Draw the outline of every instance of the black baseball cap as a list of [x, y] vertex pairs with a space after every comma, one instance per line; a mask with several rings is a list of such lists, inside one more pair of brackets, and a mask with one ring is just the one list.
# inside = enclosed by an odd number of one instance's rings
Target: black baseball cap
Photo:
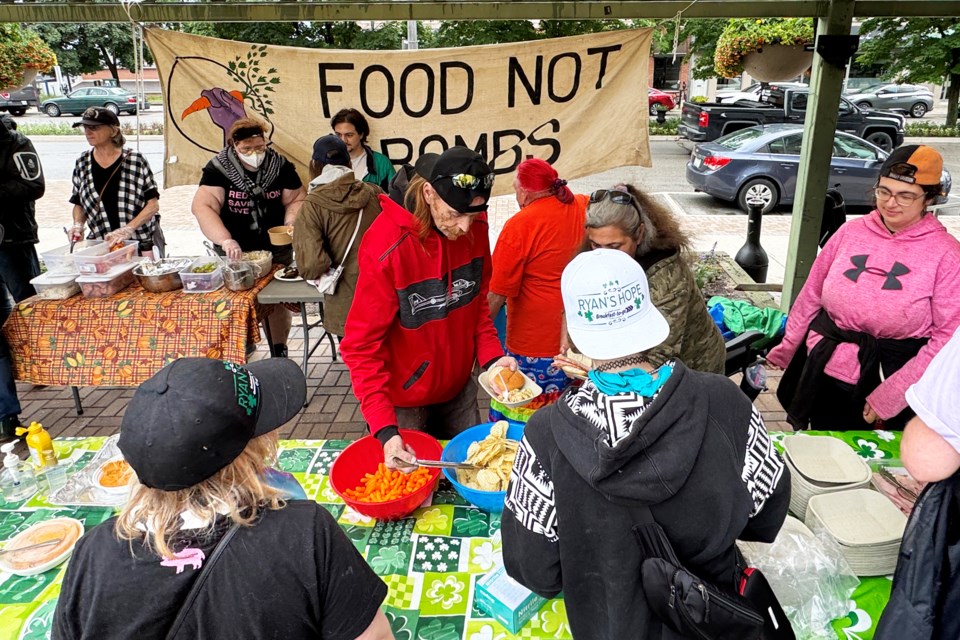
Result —
[[104, 107], [90, 107], [83, 112], [81, 121], [73, 124], [72, 127], [75, 128], [85, 125], [99, 125], [120, 126], [118, 115]]
[[272, 358], [243, 365], [225, 361], [202, 358], [181, 358], [167, 365], [138, 387], [123, 416], [118, 446], [142, 485], [165, 491], [175, 491], [191, 487], [211, 477], [236, 459], [253, 438], [270, 432], [292, 419], [302, 408], [306, 395], [305, 377], [297, 364], [286, 358]]
[[315, 162], [350, 167], [352, 163], [345, 143], [335, 134], [328, 134], [317, 139], [314, 144], [312, 158]]
[[[435, 161], [429, 179], [430, 183], [444, 201], [460, 213], [478, 213], [486, 211], [493, 184], [494, 174], [490, 167], [478, 153], [462, 146], [455, 146], [442, 153]], [[471, 205], [472, 201], [479, 196], [485, 200], [481, 205]]]
[[891, 152], [881, 167], [880, 176], [890, 178], [910, 184], [916, 184], [922, 186], [932, 186], [941, 184], [943, 165], [943, 160], [941, 154], [930, 146], [924, 145], [906, 145], [898, 148]]

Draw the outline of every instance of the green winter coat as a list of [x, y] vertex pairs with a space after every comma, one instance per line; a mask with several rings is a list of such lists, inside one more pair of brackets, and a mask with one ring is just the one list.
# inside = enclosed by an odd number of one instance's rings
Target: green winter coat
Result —
[[294, 231], [294, 247], [298, 269], [306, 280], [317, 279], [333, 266], [339, 265], [356, 227], [359, 211], [363, 210], [360, 229], [347, 257], [343, 272], [334, 295], [325, 295], [323, 320], [324, 329], [342, 338], [346, 318], [354, 297], [359, 271], [358, 252], [362, 237], [381, 211], [378, 197], [382, 192], [377, 186], [356, 180], [353, 172], [345, 168], [335, 168], [341, 175], [332, 181], [322, 182], [328, 175], [329, 166], [320, 177], [311, 182], [309, 192], [297, 216]]
[[637, 259], [647, 275], [652, 301], [669, 323], [670, 333], [667, 340], [647, 353], [653, 364], [659, 365], [671, 358], [678, 357], [691, 369], [721, 374], [725, 372], [725, 344], [719, 329], [709, 314], [706, 304], [682, 252], [674, 251], [653, 251]]

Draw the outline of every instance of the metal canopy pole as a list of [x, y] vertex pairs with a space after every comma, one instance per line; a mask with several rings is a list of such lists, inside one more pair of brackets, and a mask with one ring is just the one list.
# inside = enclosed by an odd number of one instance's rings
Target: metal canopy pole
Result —
[[[806, 280], [817, 253], [824, 201], [827, 188], [842, 85], [845, 70], [827, 62], [819, 53], [815, 53], [812, 68], [811, 82], [808, 98], [797, 181], [797, 187], [793, 210], [781, 306], [784, 311], [788, 311]], [[855, 0], [831, 0], [826, 18], [818, 20], [817, 35], [850, 35]]]
[[[346, 1], [314, 0], [265, 2], [234, 0], [202, 0], [191, 2], [145, 0], [132, 8], [133, 18], [142, 23], [164, 23], [189, 21], [238, 22], [427, 20], [521, 20], [536, 19], [579, 20], [644, 18], [669, 19], [681, 12], [684, 18], [788, 17], [821, 17], [828, 5], [824, 0], [657, 0], [468, 0], [460, 3], [434, 0], [382, 0]], [[118, 0], [99, 2], [73, 2], [37, 0], [0, 1], [0, 22], [36, 23], [128, 22], [129, 18]], [[858, 0], [849, 9], [857, 17], [948, 17], [960, 15], [960, 0]]]

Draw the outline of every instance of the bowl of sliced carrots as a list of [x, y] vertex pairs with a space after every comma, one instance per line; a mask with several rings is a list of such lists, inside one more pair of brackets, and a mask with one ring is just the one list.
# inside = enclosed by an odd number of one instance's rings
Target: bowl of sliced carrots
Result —
[[[330, 471], [330, 484], [345, 503], [361, 514], [381, 520], [392, 520], [402, 518], [410, 514], [423, 503], [435, 487], [440, 473], [440, 469], [421, 467], [408, 474], [386, 468], [382, 447], [374, 436], [366, 436], [349, 445], [337, 458]], [[440, 443], [430, 435], [420, 431], [401, 429], [400, 434], [406, 443], [414, 449], [417, 457], [427, 460], [439, 460], [442, 450]]]

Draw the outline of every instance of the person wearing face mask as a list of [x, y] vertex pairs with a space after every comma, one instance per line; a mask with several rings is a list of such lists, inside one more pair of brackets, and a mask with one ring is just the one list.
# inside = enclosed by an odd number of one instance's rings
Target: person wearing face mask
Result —
[[[263, 124], [251, 118], [241, 118], [228, 131], [227, 146], [206, 164], [202, 172], [199, 188], [192, 203], [192, 210], [205, 237], [213, 242], [218, 253], [232, 259], [240, 259], [243, 252], [271, 250], [275, 263], [289, 265], [293, 258], [292, 245], [274, 246], [269, 241], [268, 228], [286, 225], [292, 229], [306, 194], [301, 181], [292, 163], [269, 146]], [[271, 335], [275, 342], [271, 347], [273, 356], [287, 356], [286, 342], [291, 326], [291, 313], [277, 304], [266, 312]]]
[[560, 294], [560, 280], [563, 270], [582, 244], [588, 196], [574, 195], [550, 164], [536, 157], [520, 162], [513, 185], [521, 210], [506, 222], [498, 238], [493, 256], [493, 272], [488, 299], [491, 317], [495, 318], [504, 304], [508, 306], [506, 340], [507, 352], [518, 359], [521, 371], [536, 381], [545, 392], [525, 407], [512, 409], [492, 399], [490, 420], [510, 419], [525, 423], [533, 412], [557, 399], [570, 380], [553, 362], [559, 351], [561, 335], [562, 300]]
[[398, 432], [398, 427], [423, 430], [443, 440], [481, 422], [473, 365], [517, 367], [516, 359], [504, 356], [486, 305], [491, 269], [486, 210], [495, 175], [480, 155], [464, 147], [452, 147], [437, 159], [427, 179], [418, 175], [410, 182], [402, 208], [385, 195], [379, 197], [382, 211], [363, 236], [359, 252], [360, 271], [357, 286], [363, 302], [352, 305], [348, 315], [341, 351], [365, 420], [383, 446], [386, 465], [408, 472], [415, 457]]

